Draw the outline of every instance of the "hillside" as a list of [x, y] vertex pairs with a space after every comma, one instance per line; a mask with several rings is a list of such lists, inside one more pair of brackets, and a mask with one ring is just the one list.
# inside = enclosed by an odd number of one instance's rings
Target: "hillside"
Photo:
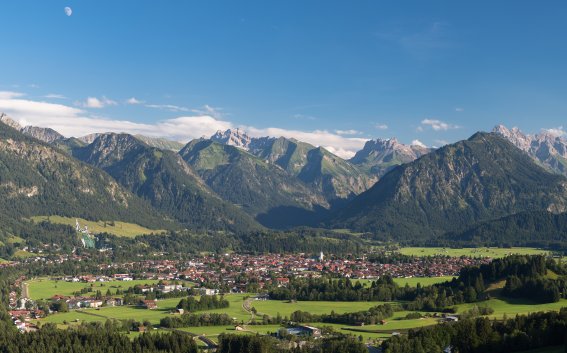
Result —
[[74, 150], [73, 155], [83, 161], [106, 171], [121, 184], [142, 198], [148, 201], [155, 207], [192, 229], [241, 231], [257, 229], [259, 225], [240, 209], [222, 200], [214, 194], [184, 161], [180, 156], [172, 151], [162, 150], [147, 145], [133, 136], [125, 134], [101, 134], [90, 145]]
[[375, 181], [375, 177], [369, 176], [350, 163], [320, 147], [316, 147], [306, 143], [282, 137], [278, 138], [269, 138], [265, 137], [252, 140], [249, 151], [260, 158], [280, 167], [291, 175], [296, 177], [312, 187], [316, 191], [324, 195], [330, 203], [341, 203], [368, 189]]
[[234, 204], [241, 206], [243, 210], [254, 216], [263, 224], [270, 227], [283, 228], [312, 222], [315, 213], [314, 209], [329, 207], [324, 197], [311, 189], [299, 179], [292, 177], [283, 170], [247, 152], [241, 148], [204, 139], [191, 141], [179, 152], [182, 157], [220, 197]]
[[547, 243], [559, 242], [563, 242], [567, 241], [567, 213], [555, 214], [545, 211], [536, 211], [532, 212], [524, 212], [480, 223], [460, 233], [452, 234], [448, 234], [445, 238], [457, 241], [499, 245], [504, 244], [515, 244], [536, 245], [541, 246]]
[[15, 220], [36, 215], [58, 215], [72, 217], [80, 217], [91, 220], [118, 220], [130, 222], [157, 229], [170, 228], [173, 222], [164, 221], [164, 216], [152, 209], [150, 205], [123, 188], [106, 173], [80, 162], [48, 144], [27, 136], [0, 122], [0, 212], [9, 218]]
[[526, 154], [497, 134], [477, 133], [467, 140], [443, 147], [413, 162], [397, 167], [388, 173], [372, 188], [359, 196], [343, 209], [335, 213], [327, 224], [335, 227], [374, 232], [380, 237], [402, 239], [436, 236], [468, 227], [478, 222], [489, 220], [528, 210], [545, 210], [556, 213], [565, 212], [567, 200], [567, 178], [549, 173], [539, 166]]

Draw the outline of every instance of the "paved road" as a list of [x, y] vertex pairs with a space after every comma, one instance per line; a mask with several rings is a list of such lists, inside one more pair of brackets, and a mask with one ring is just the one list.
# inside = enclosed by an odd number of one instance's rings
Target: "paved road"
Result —
[[379, 348], [371, 346], [367, 346], [369, 353], [382, 353], [382, 350]]

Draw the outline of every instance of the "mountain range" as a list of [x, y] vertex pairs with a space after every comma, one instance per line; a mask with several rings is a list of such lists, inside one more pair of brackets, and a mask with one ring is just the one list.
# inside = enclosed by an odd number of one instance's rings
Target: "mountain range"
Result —
[[509, 129], [502, 125], [498, 125], [492, 131], [504, 137], [514, 144], [515, 146], [529, 154], [533, 158], [551, 171], [565, 175], [567, 175], [567, 139], [548, 132], [532, 135], [523, 133], [517, 128]]
[[566, 144], [564, 139], [549, 134], [525, 135], [518, 130], [497, 126], [492, 133], [477, 133], [470, 138], [435, 150], [418, 145], [404, 145], [394, 138], [371, 140], [349, 160], [345, 160], [320, 147], [286, 137], [251, 137], [241, 130], [219, 131], [209, 138], [197, 139], [184, 144], [163, 139], [112, 133], [102, 133], [68, 139], [50, 128], [24, 127], [2, 114], [0, 149], [0, 190], [4, 195], [5, 215], [23, 217], [54, 214], [98, 220], [102, 219], [131, 221], [157, 229], [191, 229], [195, 231], [217, 231], [239, 233], [306, 226], [346, 229], [369, 233], [373, 238], [382, 240], [435, 239], [446, 237], [458, 240], [479, 238], [493, 239], [489, 233], [508, 224], [525, 224], [520, 220], [535, 219], [553, 233], [554, 217], [567, 211], [567, 180], [565, 176]]

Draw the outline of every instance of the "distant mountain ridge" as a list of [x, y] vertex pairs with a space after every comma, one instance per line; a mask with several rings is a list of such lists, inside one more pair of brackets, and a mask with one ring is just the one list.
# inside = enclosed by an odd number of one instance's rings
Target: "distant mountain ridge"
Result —
[[502, 125], [497, 125], [492, 131], [504, 137], [520, 149], [526, 152], [545, 167], [557, 173], [567, 175], [567, 139], [547, 132], [543, 132], [535, 135], [525, 134], [516, 127], [509, 129]]
[[381, 176], [396, 166], [411, 162], [424, 155], [432, 151], [432, 149], [415, 144], [409, 145], [402, 144], [396, 138], [382, 139], [370, 140], [366, 142], [362, 150], [358, 151], [353, 158], [348, 161], [377, 176]]
[[50, 128], [44, 128], [32, 126], [28, 126], [22, 127], [20, 124], [3, 113], [0, 113], [0, 121], [5, 124], [21, 132], [26, 135], [48, 143], [53, 143], [57, 141], [66, 138], [56, 131]]
[[376, 181], [376, 177], [368, 174], [354, 165], [321, 147], [316, 147], [310, 144], [293, 139], [282, 137], [270, 137], [250, 138], [246, 133], [239, 130], [228, 130], [224, 132], [218, 132], [212, 136], [211, 140], [243, 149], [268, 163], [277, 166], [292, 176], [311, 186], [314, 191], [321, 194], [331, 203], [337, 202], [341, 203], [368, 189]]

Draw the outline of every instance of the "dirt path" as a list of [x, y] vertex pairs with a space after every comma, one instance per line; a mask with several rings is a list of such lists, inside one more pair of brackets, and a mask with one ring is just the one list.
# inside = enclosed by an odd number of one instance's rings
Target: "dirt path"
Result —
[[252, 299], [249, 298], [245, 300], [242, 305], [243, 310], [247, 312], [247, 313], [251, 315], [251, 317], [248, 323], [252, 321], [255, 317], [255, 315], [253, 311], [252, 310]]
[[21, 289], [21, 294], [22, 298], [29, 298], [29, 292], [28, 283], [26, 282], [22, 282]]

